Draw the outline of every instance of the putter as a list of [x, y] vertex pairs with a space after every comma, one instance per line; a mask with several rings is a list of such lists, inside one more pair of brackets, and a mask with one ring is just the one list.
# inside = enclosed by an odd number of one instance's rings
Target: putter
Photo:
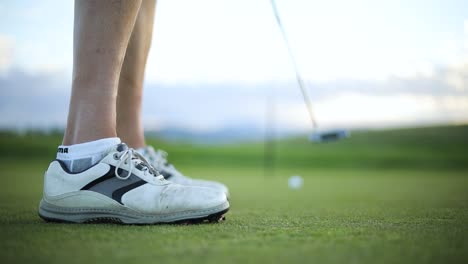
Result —
[[345, 129], [323, 130], [319, 130], [318, 124], [315, 118], [310, 97], [309, 96], [295, 59], [285, 31], [280, 18], [278, 10], [276, 6], [275, 0], [271, 0], [271, 4], [276, 20], [289, 54], [295, 72], [298, 85], [301, 91], [302, 96], [308, 111], [309, 117], [311, 121], [313, 129], [312, 133], [309, 138], [310, 141], [318, 143], [323, 142], [327, 142], [334, 141], [349, 137], [350, 133]]

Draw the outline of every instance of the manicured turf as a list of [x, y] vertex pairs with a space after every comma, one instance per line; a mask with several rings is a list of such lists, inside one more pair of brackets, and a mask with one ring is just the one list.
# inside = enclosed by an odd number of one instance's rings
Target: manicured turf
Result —
[[[225, 223], [188, 226], [161, 225], [151, 226], [129, 226], [102, 224], [75, 225], [45, 223], [37, 215], [37, 206], [42, 194], [42, 175], [53, 155], [55, 147], [60, 141], [60, 137], [33, 134], [20, 137], [4, 133], [0, 135], [0, 169], [2, 176], [0, 189], [0, 263], [143, 263], [213, 263], [270, 262], [359, 263], [467, 263], [468, 257], [468, 126], [357, 133], [349, 140], [325, 145], [313, 145], [302, 139], [285, 140], [278, 144], [275, 175], [265, 175], [262, 169], [262, 145], [258, 143], [227, 145], [195, 145], [178, 143], [152, 142], [168, 150], [171, 159], [183, 172], [198, 177], [221, 180], [229, 186], [232, 194], [231, 207]], [[303, 176], [305, 182], [302, 189], [293, 191], [287, 188], [287, 178], [295, 174]]]

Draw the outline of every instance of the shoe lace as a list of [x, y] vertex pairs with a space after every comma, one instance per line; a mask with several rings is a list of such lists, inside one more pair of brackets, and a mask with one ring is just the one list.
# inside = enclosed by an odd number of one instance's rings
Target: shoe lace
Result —
[[[144, 157], [135, 150], [131, 148], [127, 148], [126, 150], [114, 154], [114, 158], [118, 159], [119, 161], [115, 168], [115, 176], [119, 179], [124, 180], [128, 179], [131, 175], [134, 168], [138, 169], [144, 172], [145, 175], [150, 174], [154, 176], [159, 180], [164, 180], [164, 177], [152, 166], [150, 164]], [[124, 165], [131, 164], [127, 174], [123, 176], [119, 173], [119, 169]]]
[[154, 150], [154, 148], [150, 146], [148, 146], [146, 151], [149, 159], [152, 163], [155, 168], [159, 169], [165, 167], [172, 166], [168, 161], [167, 159], [168, 153], [163, 150], [159, 149], [158, 150]]
[[174, 171], [179, 173], [176, 174], [179, 183], [183, 182], [187, 183], [192, 180], [192, 179], [178, 172], [176, 168], [175, 168], [173, 164], [169, 163], [167, 159], [168, 153], [163, 150], [159, 149], [154, 151], [154, 147], [148, 146], [145, 153], [148, 159], [152, 162], [151, 164], [158, 170], [163, 171], [168, 169], [172, 171], [171, 175]]

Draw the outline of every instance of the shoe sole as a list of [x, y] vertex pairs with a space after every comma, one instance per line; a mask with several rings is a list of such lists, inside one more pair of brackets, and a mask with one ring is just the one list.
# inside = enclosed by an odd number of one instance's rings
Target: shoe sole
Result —
[[121, 210], [109, 209], [75, 208], [66, 208], [53, 205], [41, 199], [38, 213], [41, 218], [47, 222], [64, 223], [104, 223], [145, 225], [146, 224], [188, 224], [215, 223], [225, 221], [225, 215], [229, 209], [229, 203], [227, 202], [221, 205], [203, 210], [188, 211], [168, 214], [150, 215], [139, 213], [125, 207]]

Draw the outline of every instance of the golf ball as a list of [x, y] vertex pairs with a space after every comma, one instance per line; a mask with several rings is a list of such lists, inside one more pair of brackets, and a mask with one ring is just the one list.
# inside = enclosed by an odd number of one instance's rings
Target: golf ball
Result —
[[303, 178], [301, 176], [295, 175], [293, 176], [291, 176], [288, 180], [288, 184], [289, 188], [294, 189], [298, 189], [302, 187], [303, 183]]

